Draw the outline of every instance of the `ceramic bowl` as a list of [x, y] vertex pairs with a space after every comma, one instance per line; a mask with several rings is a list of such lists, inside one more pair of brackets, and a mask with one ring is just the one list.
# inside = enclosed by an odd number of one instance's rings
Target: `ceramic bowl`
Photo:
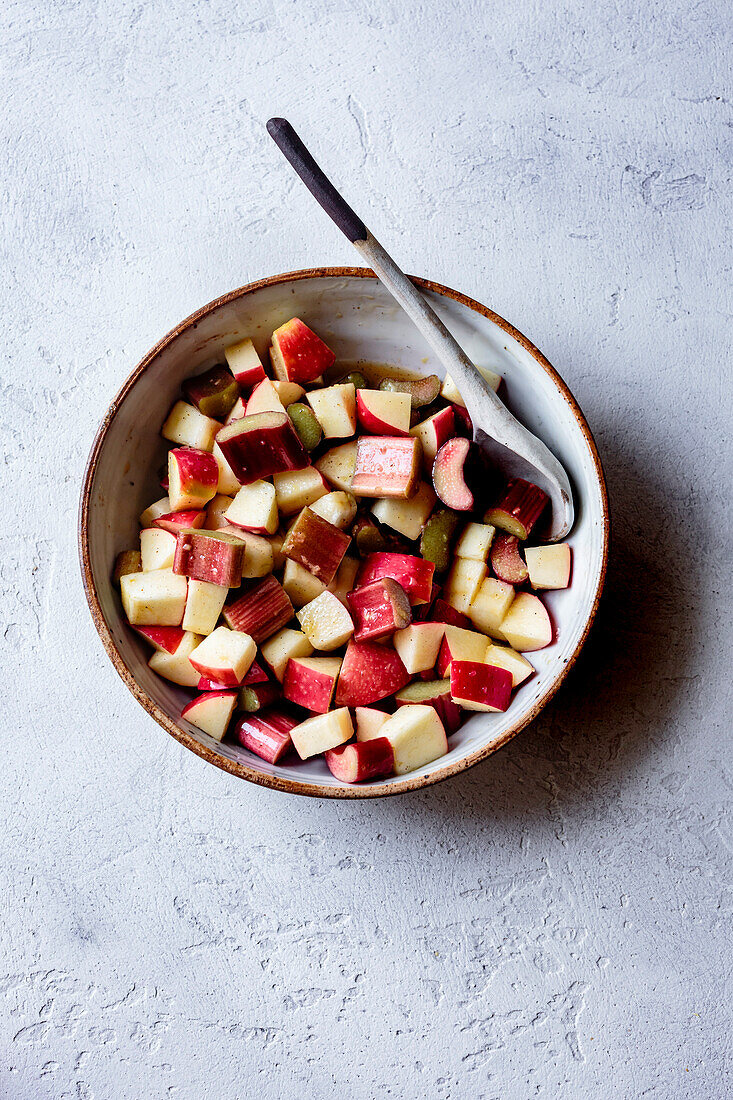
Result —
[[322, 797], [371, 797], [410, 791], [454, 775], [484, 759], [525, 728], [560, 686], [581, 649], [597, 609], [606, 568], [608, 539], [608, 504], [602, 468], [588, 425], [566, 385], [538, 350], [524, 336], [491, 310], [462, 294], [426, 280], [416, 281], [473, 361], [501, 373], [505, 379], [505, 398], [514, 413], [553, 450], [563, 463], [575, 487], [576, 521], [570, 540], [575, 558], [571, 588], [545, 596], [557, 632], [554, 644], [530, 656], [537, 672], [517, 693], [506, 713], [472, 715], [451, 739], [449, 754], [407, 775], [355, 786], [342, 785], [329, 773], [322, 759], [269, 765], [234, 743], [219, 743], [179, 717], [189, 694], [155, 675], [146, 665], [150, 650], [126, 624], [110, 574], [117, 552], [137, 545], [139, 512], [161, 494], [156, 475], [167, 450], [158, 430], [184, 379], [222, 361], [224, 347], [247, 334], [264, 354], [272, 330], [294, 315], [304, 318], [335, 350], [338, 360], [388, 363], [427, 373], [443, 373], [414, 326], [368, 269], [325, 268], [282, 274], [245, 286], [203, 307], [160, 341], [135, 368], [109, 409], [94, 440], [85, 475], [80, 508], [80, 553], [84, 586], [94, 622], [111, 661], [133, 695], [164, 729], [199, 756], [236, 776], [283, 791]]

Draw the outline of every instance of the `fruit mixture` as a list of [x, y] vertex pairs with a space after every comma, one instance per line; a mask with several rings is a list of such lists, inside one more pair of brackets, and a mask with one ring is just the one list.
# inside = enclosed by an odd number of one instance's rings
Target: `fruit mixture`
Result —
[[[507, 710], [515, 690], [535, 671], [525, 654], [551, 643], [552, 622], [537, 591], [568, 587], [572, 554], [567, 544], [526, 546], [548, 502], [543, 490], [523, 480], [506, 481], [486, 466], [471, 439], [471, 422], [452, 379], [387, 377], [372, 386], [358, 369], [336, 380], [335, 353], [301, 320], [295, 317], [273, 332], [267, 373], [250, 338], [226, 348], [224, 363], [187, 380], [160, 432], [172, 445], [160, 482], [166, 494], [140, 516], [140, 548], [120, 553], [113, 572], [129, 624], [153, 647], [148, 666], [167, 680], [196, 692], [181, 716], [218, 741], [228, 736], [272, 765], [294, 752], [303, 760], [321, 754], [336, 779], [349, 783], [407, 773], [444, 755], [466, 712]], [[483, 372], [494, 389], [501, 377]]]

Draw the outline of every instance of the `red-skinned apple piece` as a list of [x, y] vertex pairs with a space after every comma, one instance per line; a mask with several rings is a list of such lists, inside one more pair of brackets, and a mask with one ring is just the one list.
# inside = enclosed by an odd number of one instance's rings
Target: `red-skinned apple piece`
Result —
[[513, 682], [511, 672], [506, 669], [479, 662], [453, 660], [451, 664], [450, 678], [451, 696], [457, 704], [467, 710], [476, 711], [502, 712], [507, 710], [510, 702]]
[[445, 443], [456, 435], [455, 417], [452, 408], [446, 407], [416, 425], [410, 430], [410, 434], [420, 439], [423, 452], [423, 463], [426, 469], [432, 471], [433, 463], [438, 452]]
[[258, 480], [242, 486], [225, 512], [226, 523], [258, 535], [272, 535], [277, 531], [279, 520], [275, 489], [270, 481]]
[[356, 405], [359, 422], [365, 431], [380, 436], [404, 436], [409, 435], [411, 407], [411, 399], [408, 393], [387, 392], [379, 390], [359, 389], [356, 393]]
[[382, 728], [382, 735], [390, 740], [394, 753], [394, 772], [399, 776], [431, 762], [448, 751], [447, 739], [443, 725], [437, 712], [433, 707], [424, 705], [407, 705], [399, 708]]
[[196, 686], [196, 690], [200, 692], [221, 691], [230, 690], [226, 685], [207, 677], [201, 676]]
[[251, 588], [223, 610], [223, 616], [230, 628], [247, 633], [259, 644], [269, 638], [287, 624], [294, 615], [294, 611], [291, 601], [274, 575], [270, 574]]
[[357, 741], [366, 741], [381, 736], [381, 728], [391, 715], [377, 708], [356, 706], [355, 710], [356, 736]]
[[327, 345], [309, 328], [298, 318], [293, 318], [273, 331], [272, 338], [271, 359], [274, 372], [277, 379], [304, 384], [314, 381], [335, 363], [335, 355]]
[[316, 714], [297, 725], [290, 733], [295, 748], [302, 761], [343, 744], [353, 736], [353, 725], [348, 707], [343, 707], [324, 714]]
[[341, 665], [341, 657], [299, 657], [288, 660], [283, 684], [283, 694], [286, 699], [316, 713], [326, 713], [330, 706]]
[[153, 646], [155, 650], [171, 654], [175, 653], [183, 638], [185, 633], [182, 627], [176, 626], [134, 626], [135, 631]]
[[277, 764], [292, 748], [291, 731], [299, 721], [286, 711], [278, 708], [273, 708], [265, 712], [254, 715], [247, 714], [238, 719], [235, 723], [233, 731], [235, 738], [246, 748], [271, 764]]
[[206, 416], [218, 420], [222, 420], [229, 415], [239, 395], [239, 387], [231, 373], [225, 366], [220, 364], [213, 367], [202, 374], [185, 380], [182, 386], [183, 391], [190, 403]]
[[224, 349], [224, 354], [233, 376], [243, 389], [249, 390], [266, 376], [264, 368], [251, 339], [246, 338]]
[[346, 649], [336, 690], [336, 706], [368, 706], [397, 692], [409, 682], [410, 677], [397, 653], [392, 649], [378, 643], [358, 642], [351, 640]]
[[192, 652], [189, 659], [191, 664], [201, 675], [226, 685], [228, 688], [240, 686], [244, 677], [256, 655], [256, 645], [249, 635], [220, 626], [204, 639]]
[[237, 693], [233, 691], [223, 690], [205, 692], [187, 704], [182, 711], [180, 716], [218, 741], [223, 740], [237, 701]]
[[391, 742], [387, 738], [381, 737], [366, 741], [349, 744], [328, 750], [324, 754], [325, 762], [335, 778], [344, 783], [354, 783], [372, 779], [383, 778], [392, 774], [394, 765], [394, 753]]
[[572, 561], [571, 547], [566, 543], [559, 543], [554, 545], [526, 548], [525, 553], [530, 583], [534, 589], [563, 589], [569, 586]]
[[505, 493], [498, 505], [488, 510], [484, 518], [485, 522], [523, 541], [527, 539], [530, 533], [543, 512], [548, 501], [547, 495], [538, 486], [517, 477], [509, 482]]
[[486, 651], [487, 643], [486, 637], [479, 632], [446, 625], [436, 664], [436, 670], [439, 678], [447, 678], [450, 674], [450, 668], [453, 660], [458, 660], [478, 662], [482, 661]]
[[350, 486], [346, 486], [355, 496], [396, 498], [409, 499], [418, 487], [422, 456], [420, 440], [415, 437], [375, 436], [360, 436], [357, 441], [355, 464]]
[[500, 533], [493, 541], [491, 548], [491, 566], [496, 577], [508, 584], [519, 585], [525, 582], [529, 575], [527, 566], [521, 555], [519, 541], [516, 536]]
[[264, 412], [252, 416], [248, 415], [222, 428], [217, 434], [216, 441], [226, 461], [241, 484], [246, 485], [281, 471], [302, 469], [310, 464], [310, 460], [287, 414], [283, 412]]
[[443, 624], [434, 622], [423, 622], [410, 625], [396, 632], [393, 639], [393, 644], [408, 672], [412, 675], [433, 670], [437, 660], [445, 629]]
[[471, 620], [465, 615], [455, 609], [443, 599], [439, 597], [434, 602], [428, 617], [429, 621], [447, 624], [469, 630], [471, 629]]
[[404, 589], [412, 605], [426, 603], [430, 600], [434, 570], [434, 564], [414, 555], [383, 552], [378, 552], [369, 555], [365, 558], [357, 576], [357, 586], [361, 587], [383, 578], [390, 577]]
[[410, 601], [405, 591], [398, 582], [387, 576], [355, 589], [348, 594], [347, 598], [354, 624], [354, 637], [356, 641], [374, 641], [385, 638], [408, 626], [412, 617]]
[[231, 536], [217, 532], [191, 529], [177, 532], [173, 572], [193, 579], [231, 588], [240, 586], [242, 578], [243, 546], [241, 541]]
[[253, 415], [270, 411], [283, 412], [285, 407], [273, 383], [269, 378], [265, 378], [254, 387], [247, 401], [246, 408], [246, 415]]
[[395, 703], [398, 708], [407, 705], [425, 705], [432, 706], [436, 711], [448, 735], [455, 733], [462, 723], [461, 709], [451, 696], [450, 679], [417, 681], [410, 684], [396, 694]]
[[172, 512], [162, 516], [154, 521], [152, 525], [175, 535], [182, 529], [198, 529], [203, 528], [206, 521], [206, 512], [202, 510], [189, 510], [181, 512]]
[[131, 626], [180, 626], [183, 618], [188, 586], [186, 578], [179, 576], [168, 570], [160, 570], [156, 572], [128, 574], [121, 577], [120, 585], [122, 605]]
[[211, 453], [193, 448], [175, 448], [170, 451], [168, 457], [168, 492], [171, 511], [176, 512], [203, 508], [216, 494], [219, 477], [219, 469], [215, 458]]

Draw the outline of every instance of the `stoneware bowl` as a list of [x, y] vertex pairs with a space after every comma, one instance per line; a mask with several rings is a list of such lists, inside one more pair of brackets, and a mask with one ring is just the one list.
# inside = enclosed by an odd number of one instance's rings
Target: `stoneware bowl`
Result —
[[463, 771], [494, 752], [524, 728], [559, 688], [583, 645], [596, 611], [606, 571], [608, 536], [608, 505], [602, 468], [588, 425], [567, 387], [540, 352], [512, 326], [484, 306], [455, 291], [425, 280], [416, 280], [473, 361], [501, 373], [505, 380], [505, 397], [513, 412], [557, 454], [575, 486], [577, 519], [571, 537], [575, 568], [570, 589], [545, 596], [556, 630], [556, 641], [530, 657], [538, 672], [519, 689], [506, 714], [476, 713], [451, 737], [449, 754], [405, 776], [354, 786], [342, 785], [329, 773], [322, 759], [270, 765], [235, 744], [217, 742], [179, 717], [189, 694], [148, 670], [148, 647], [124, 622], [119, 596], [109, 578], [117, 552], [137, 545], [139, 512], [161, 494], [156, 475], [167, 450], [158, 430], [184, 379], [222, 361], [224, 347], [249, 334], [263, 354], [273, 330], [294, 315], [304, 318], [335, 350], [339, 362], [363, 361], [392, 364], [427, 373], [441, 373], [440, 367], [409, 320], [367, 269], [325, 268], [282, 274], [248, 285], [212, 302], [180, 324], [142, 359], [113, 401], [94, 440], [85, 475], [80, 508], [80, 553], [84, 586], [94, 622], [111, 661], [133, 695], [161, 726], [191, 751], [232, 774], [281, 791], [324, 797], [372, 797], [414, 790]]

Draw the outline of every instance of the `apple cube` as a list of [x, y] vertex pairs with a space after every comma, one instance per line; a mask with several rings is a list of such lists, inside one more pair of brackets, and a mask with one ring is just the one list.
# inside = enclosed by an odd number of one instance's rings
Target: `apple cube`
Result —
[[221, 424], [217, 420], [205, 415], [193, 406], [182, 401], [178, 401], [174, 405], [162, 427], [161, 434], [164, 438], [182, 447], [195, 449], [206, 452], [211, 452], [217, 432], [221, 429]]
[[321, 426], [325, 439], [346, 438], [354, 435], [356, 431], [356, 405], [355, 388], [352, 382], [311, 390], [307, 395], [308, 402]]
[[449, 572], [445, 586], [445, 600], [453, 607], [461, 613], [470, 615], [470, 608], [486, 576], [487, 570], [486, 565], [482, 562], [466, 558], [456, 558]]
[[208, 734], [217, 741], [221, 741], [225, 734], [234, 710], [237, 700], [237, 692], [223, 690], [203, 693], [186, 705], [182, 711], [181, 716], [195, 726]]
[[354, 471], [349, 488], [356, 496], [410, 498], [417, 489], [421, 464], [421, 443], [416, 437], [372, 436], [361, 436], [357, 441]]
[[174, 654], [184, 637], [185, 632], [181, 627], [175, 626], [170, 627], [148, 626], [135, 626], [135, 631], [153, 646], [156, 651]]
[[176, 546], [176, 536], [165, 530], [154, 527], [142, 530], [140, 536], [142, 569], [143, 573], [164, 569], [169, 569], [173, 568]]
[[487, 641], [485, 636], [476, 632], [446, 624], [437, 659], [437, 672], [440, 679], [449, 677], [452, 660], [472, 661], [477, 662], [482, 661], [486, 651]]
[[323, 592], [327, 586], [310, 572], [298, 563], [290, 559], [286, 559], [282, 583], [284, 589], [291, 601], [294, 608], [298, 609], [310, 602]]
[[336, 692], [336, 705], [355, 706], [368, 706], [397, 692], [409, 682], [409, 676], [398, 654], [392, 649], [380, 643], [358, 642], [350, 640], [343, 661]]
[[424, 705], [434, 707], [443, 725], [447, 735], [454, 733], [460, 726], [462, 722], [461, 710], [451, 697], [450, 684], [450, 678], [441, 680], [417, 681], [409, 684], [395, 695], [395, 703], [397, 708], [409, 705]]
[[[446, 375], [441, 391], [441, 396], [452, 404], [465, 408], [465, 404], [457, 387], [450, 376]], [[502, 376], [486, 367], [476, 365], [476, 368], [493, 390], [497, 392], [501, 382]]]
[[348, 528], [356, 518], [357, 508], [356, 500], [351, 493], [344, 491], [328, 492], [326, 488], [326, 492], [314, 501], [305, 501], [306, 505], [310, 506], [312, 511], [340, 530]]
[[354, 730], [350, 713], [346, 706], [323, 714], [317, 714], [294, 727], [290, 732], [293, 744], [300, 758], [304, 760], [334, 748], [348, 741], [353, 735]]
[[142, 557], [140, 551], [136, 550], [127, 550], [119, 553], [116, 558], [113, 572], [112, 581], [116, 587], [120, 587], [121, 578], [124, 576], [142, 572]]
[[326, 585], [330, 584], [336, 575], [339, 566], [351, 542], [351, 538], [305, 506], [289, 531], [283, 545], [283, 552], [286, 557], [299, 563]]
[[176, 574], [222, 586], [226, 588], [237, 587], [241, 584], [242, 574], [243, 546], [240, 540], [224, 533], [199, 530], [183, 530], [177, 534], [173, 570]]
[[436, 503], [436, 496], [431, 486], [423, 481], [414, 496], [409, 500], [391, 499], [380, 499], [373, 505], [371, 510], [376, 519], [409, 539], [414, 540], [419, 537], [426, 522]]
[[311, 466], [301, 470], [277, 473], [272, 477], [275, 490], [278, 510], [285, 516], [295, 514], [328, 494], [329, 488], [323, 476], [316, 468]]
[[484, 518], [486, 522], [521, 540], [526, 540], [545, 508], [548, 498], [544, 491], [535, 485], [522, 479], [518, 478], [510, 481], [504, 496], [498, 505], [488, 510]]
[[[411, 398], [409, 393], [364, 389], [358, 389], [356, 396], [356, 407], [360, 425], [366, 432], [383, 436], [404, 436], [409, 434], [411, 414]], [[354, 434], [355, 428], [349, 434]]]
[[392, 774], [394, 763], [394, 752], [390, 741], [384, 737], [366, 742], [346, 745], [325, 751], [324, 758], [331, 773], [341, 782], [352, 783], [385, 777]]
[[354, 631], [353, 622], [348, 611], [333, 593], [325, 591], [297, 612], [297, 617], [306, 636], [315, 649], [328, 652], [333, 650], [344, 644]]
[[229, 368], [236, 381], [245, 389], [250, 389], [265, 377], [265, 371], [251, 339], [246, 338], [225, 348], [224, 353]]
[[273, 571], [277, 571], [284, 566], [286, 559], [282, 551], [282, 546], [284, 542], [285, 536], [281, 530], [274, 535], [269, 537], [268, 540], [272, 549], [273, 557]]
[[290, 621], [294, 613], [290, 600], [277, 579], [272, 574], [261, 580], [231, 604], [225, 607], [223, 613], [225, 621], [232, 630], [244, 632], [249, 635], [259, 644], [277, 632]]
[[219, 478], [219, 471], [216, 461], [212, 455], [204, 451], [190, 448], [179, 448], [170, 451], [168, 457], [168, 472], [170, 511], [177, 512], [193, 509], [198, 510], [202, 508], [216, 495]]
[[225, 514], [226, 522], [255, 534], [274, 534], [278, 527], [279, 519], [275, 488], [272, 483], [262, 480], [257, 480], [241, 487]]
[[310, 464], [310, 460], [287, 414], [283, 412], [265, 412], [242, 418], [220, 429], [216, 441], [226, 461], [241, 484], [245, 485], [282, 471], [302, 469]]
[[412, 675], [433, 669], [437, 660], [445, 629], [443, 624], [432, 622], [423, 622], [413, 624], [395, 633], [393, 640], [394, 648], [399, 655], [407, 671]]
[[[219, 531], [227, 525], [226, 517], [226, 513], [233, 501], [234, 497], [224, 494], [218, 493], [207, 505], [204, 513], [205, 521], [203, 525], [206, 530]], [[185, 526], [198, 526], [195, 524], [189, 524]]]
[[486, 563], [494, 536], [495, 530], [491, 525], [471, 522], [467, 524], [457, 542], [454, 553], [456, 557], [474, 560], [480, 562]]
[[275, 330], [272, 335], [271, 361], [275, 375], [278, 379], [303, 384], [314, 381], [335, 362], [335, 355], [319, 337], [298, 318], [293, 318]]
[[269, 378], [265, 378], [254, 387], [246, 403], [246, 416], [270, 411], [275, 412], [285, 412], [285, 407], [273, 383]]
[[333, 448], [328, 451], [315, 463], [316, 467], [329, 483], [337, 489], [345, 491], [352, 491], [352, 481], [356, 464], [357, 442], [354, 440]]
[[512, 675], [509, 670], [479, 662], [453, 660], [451, 666], [450, 679], [452, 699], [460, 706], [471, 711], [493, 712], [506, 711], [510, 703], [512, 688]]
[[444, 601], [441, 597], [437, 597], [432, 605], [428, 617], [429, 621], [438, 622], [451, 625], [469, 630], [471, 629], [471, 621], [468, 616], [463, 614]]
[[448, 750], [447, 739], [443, 725], [436, 711], [432, 706], [416, 705], [407, 705], [399, 708], [382, 727], [382, 735], [390, 741], [394, 754], [394, 774], [403, 775], [427, 764], [445, 754]]
[[241, 486], [228, 463], [224, 457], [220, 447], [215, 442], [212, 453], [217, 463], [218, 473], [217, 494], [232, 496], [236, 494]]
[[184, 615], [182, 625], [185, 630], [189, 630], [202, 635], [208, 635], [214, 630], [224, 605], [228, 589], [218, 584], [194, 579], [190, 579]]
[[512, 686], [515, 688], [530, 676], [536, 670], [524, 656], [508, 646], [499, 645], [491, 641], [484, 657], [484, 663], [508, 670], [512, 675]]
[[381, 737], [381, 729], [389, 718], [389, 714], [376, 708], [356, 706], [355, 710], [356, 728], [356, 737], [358, 742], [364, 742]]
[[515, 650], [524, 652], [542, 649], [551, 643], [553, 639], [552, 624], [547, 610], [539, 597], [528, 593], [519, 592], [515, 597], [500, 624], [501, 633]]
[[273, 385], [282, 405], [287, 409], [290, 405], [299, 402], [305, 393], [304, 387], [292, 381], [274, 380]]
[[255, 657], [257, 648], [253, 639], [247, 634], [220, 625], [195, 648], [190, 657], [191, 664], [200, 674], [230, 687], [239, 687]]
[[290, 731], [298, 724], [298, 720], [282, 710], [273, 708], [263, 713], [255, 715], [246, 715], [238, 719], [235, 723], [233, 731], [235, 738], [246, 748], [271, 764], [278, 763], [292, 747]]
[[434, 414], [410, 429], [410, 435], [417, 437], [420, 441], [422, 446], [423, 464], [428, 471], [432, 471], [432, 467], [437, 453], [444, 444], [456, 435], [455, 417], [452, 408], [447, 407]]
[[313, 653], [313, 647], [304, 633], [298, 630], [286, 627], [271, 637], [261, 645], [261, 655], [278, 681], [283, 682], [288, 663], [291, 658], [308, 657]]
[[195, 408], [207, 417], [222, 420], [229, 415], [239, 396], [239, 386], [226, 366], [219, 364], [201, 374], [184, 381], [182, 387], [184, 394]]
[[433, 563], [414, 555], [383, 552], [368, 554], [362, 564], [357, 579], [358, 585], [362, 586], [384, 577], [391, 577], [405, 590], [412, 605], [430, 602], [434, 569]]
[[200, 635], [187, 631], [173, 653], [159, 651], [152, 654], [148, 662], [149, 667], [160, 676], [178, 685], [191, 688], [197, 687], [200, 675], [190, 662], [190, 656], [202, 640]]
[[224, 422], [226, 425], [230, 424], [234, 421], [242, 418], [246, 415], [247, 407], [247, 403], [244, 398], [238, 397]]
[[391, 636], [396, 630], [401, 631], [410, 623], [412, 615], [409, 599], [403, 588], [391, 578], [383, 578], [349, 592], [347, 599], [354, 623], [354, 637], [356, 641], [374, 641]]
[[152, 504], [142, 512], [139, 518], [139, 523], [142, 528], [152, 527], [157, 519], [172, 512], [171, 505], [167, 495]]
[[326, 713], [330, 707], [342, 661], [337, 657], [301, 657], [289, 659], [283, 682], [283, 694], [286, 699], [316, 713]]
[[187, 591], [187, 582], [185, 577], [179, 576], [168, 570], [161, 570], [157, 572], [129, 574], [122, 577], [120, 583], [122, 605], [129, 623], [134, 626], [140, 625], [179, 626], [183, 620]]
[[203, 510], [192, 509], [181, 512], [171, 512], [163, 515], [154, 521], [152, 526], [175, 535], [182, 529], [196, 529], [204, 527], [207, 513]]
[[563, 589], [569, 586], [572, 559], [570, 546], [564, 542], [556, 544], [525, 549], [525, 558], [529, 575], [530, 584], [536, 589]]
[[335, 578], [327, 588], [348, 608], [348, 595], [353, 589], [355, 585], [355, 579], [361, 564], [358, 560], [347, 555], [342, 561]]
[[486, 577], [482, 582], [468, 610], [468, 615], [472, 623], [486, 634], [495, 638], [503, 638], [503, 620], [514, 598], [514, 587], [493, 577]]

